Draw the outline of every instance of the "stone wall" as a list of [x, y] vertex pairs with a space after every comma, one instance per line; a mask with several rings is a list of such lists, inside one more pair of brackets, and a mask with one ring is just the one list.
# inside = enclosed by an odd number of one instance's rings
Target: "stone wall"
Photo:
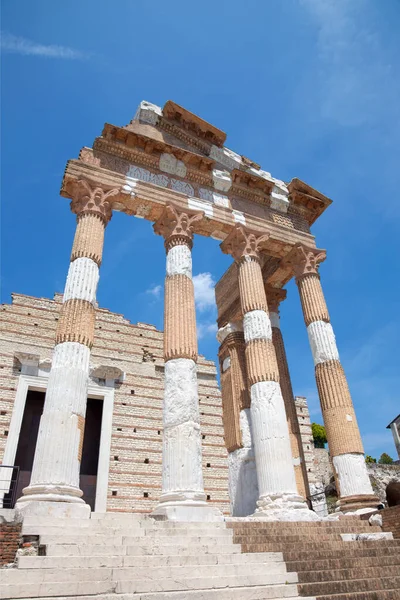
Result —
[[[156, 506], [161, 489], [162, 437], [162, 405], [164, 382], [163, 333], [151, 325], [139, 323], [134, 325], [121, 315], [99, 308], [96, 312], [95, 336], [91, 359], [91, 367], [106, 365], [117, 367], [125, 373], [125, 379], [116, 386], [114, 400], [107, 510], [129, 512], [149, 512]], [[57, 321], [61, 305], [61, 295], [56, 295], [54, 300], [13, 294], [12, 304], [2, 304], [0, 312], [1, 329], [0, 374], [0, 462], [6, 445], [20, 372], [15, 352], [38, 354], [45, 373], [51, 359]], [[200, 356], [198, 363], [199, 400], [200, 404], [203, 456], [204, 485], [208, 500], [225, 514], [229, 514], [227, 455], [223, 437], [221, 396], [216, 378], [215, 363]], [[105, 386], [105, 381], [95, 381]]]
[[383, 465], [375, 463], [367, 463], [367, 469], [372, 485], [374, 491], [379, 497], [382, 502], [386, 502], [386, 488], [389, 482], [393, 481], [400, 482], [400, 465]]

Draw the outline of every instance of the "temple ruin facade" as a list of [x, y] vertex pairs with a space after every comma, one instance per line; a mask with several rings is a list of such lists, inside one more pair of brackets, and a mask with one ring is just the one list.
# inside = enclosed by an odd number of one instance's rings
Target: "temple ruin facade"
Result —
[[[31, 311], [49, 322], [37, 329], [40, 336], [46, 331], [46, 356], [19, 342], [13, 365], [18, 382], [8, 396], [15, 399], [2, 463], [14, 465], [28, 391], [45, 392], [30, 479], [17, 502], [17, 509], [25, 515], [90, 517], [90, 511], [151, 511], [155, 517], [181, 521], [221, 521], [226, 514], [270, 520], [311, 521], [318, 518], [307, 502], [311, 491], [279, 316], [279, 306], [286, 296], [285, 286], [293, 277], [297, 285], [315, 367], [315, 377], [339, 494], [338, 509], [344, 512], [377, 507], [378, 501], [369, 482], [358, 425], [323, 291], [319, 269], [327, 253], [318, 247], [310, 229], [332, 201], [298, 178], [288, 183], [277, 179], [253, 161], [225, 147], [225, 133], [169, 100], [163, 108], [142, 101], [133, 120], [125, 127], [106, 124], [100, 136], [67, 164], [60, 193], [70, 201], [77, 223], [63, 297], [27, 308], [30, 302], [20, 296], [21, 315]], [[103, 253], [104, 233], [114, 211], [151, 221], [166, 250], [164, 334], [147, 325], [133, 325], [96, 307], [96, 293]], [[215, 435], [213, 419], [221, 419], [221, 403], [213, 365], [198, 355], [192, 265], [195, 234], [220, 239], [222, 252], [232, 256], [233, 262], [216, 287], [223, 435]], [[98, 480], [95, 497], [85, 503], [80, 476], [88, 419], [99, 407], [89, 408], [89, 399], [103, 398], [99, 455], [108, 477]], [[145, 391], [151, 379], [162, 407], [162, 426], [140, 440], [140, 427], [132, 431], [131, 420], [138, 406], [121, 399], [120, 389], [149, 398], [140, 409], [144, 427], [149, 432], [155, 405]], [[161, 492], [150, 506], [153, 444], [162, 444]], [[143, 473], [143, 488], [129, 491], [129, 469]], [[111, 443], [111, 431], [114, 426], [121, 433], [119, 443]], [[119, 344], [124, 343], [123, 362], [119, 361]], [[123, 455], [126, 466], [114, 465]], [[115, 475], [115, 489], [109, 489]], [[54, 333], [54, 349], [49, 341]]]

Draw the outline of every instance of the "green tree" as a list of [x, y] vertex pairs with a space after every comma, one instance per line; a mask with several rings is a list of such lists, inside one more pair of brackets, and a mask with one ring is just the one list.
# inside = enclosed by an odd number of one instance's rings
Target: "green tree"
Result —
[[391, 464], [393, 463], [393, 459], [386, 453], [382, 453], [382, 454], [378, 461], [379, 464]]
[[375, 463], [377, 462], [376, 458], [371, 457], [370, 455], [366, 455], [365, 460], [366, 463]]
[[325, 427], [319, 424], [313, 423], [312, 424], [312, 431], [314, 443], [315, 448], [324, 448], [327, 441]]

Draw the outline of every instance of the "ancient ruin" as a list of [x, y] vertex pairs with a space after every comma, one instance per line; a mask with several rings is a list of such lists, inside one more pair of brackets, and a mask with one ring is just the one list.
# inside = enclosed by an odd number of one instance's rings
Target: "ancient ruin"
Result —
[[[309, 596], [335, 600], [343, 593], [346, 599], [371, 600], [357, 592], [382, 590], [373, 600], [395, 600], [400, 578], [396, 576], [398, 544], [390, 531], [381, 532], [382, 519], [367, 521], [381, 502], [371, 487], [358, 425], [318, 272], [327, 252], [318, 247], [310, 229], [332, 200], [297, 178], [283, 183], [249, 159], [225, 147], [226, 134], [170, 100], [162, 108], [142, 101], [133, 120], [125, 128], [105, 123], [101, 136], [67, 163], [61, 189], [78, 221], [63, 295], [50, 300], [14, 294], [12, 305], [3, 305], [4, 336], [2, 422], [7, 434], [0, 441], [3, 458], [1, 470], [3, 504], [16, 494], [15, 516], [30, 547], [19, 548], [18, 569], [0, 570], [0, 598], [74, 597], [111, 599], [123, 593], [144, 600], [257, 599]], [[96, 297], [106, 228], [114, 211], [149, 220], [164, 243], [166, 255], [164, 333], [147, 324], [132, 324], [123, 317], [97, 306]], [[310, 466], [310, 438], [301, 420], [308, 415], [305, 399], [294, 398], [278, 310], [291, 277], [296, 281], [315, 367], [316, 379], [338, 494], [335, 515], [317, 509], [321, 503]], [[195, 234], [219, 239], [221, 250], [234, 260], [216, 286], [221, 393], [217, 384], [215, 365], [198, 355], [192, 264]], [[394, 560], [382, 563], [387, 581], [378, 584], [367, 572], [370, 544], [381, 544]], [[27, 478], [16, 490], [11, 484], [19, 461]], [[7, 524], [3, 526], [13, 545], [21, 530]], [[360, 564], [354, 565], [353, 544], [359, 549]], [[326, 539], [325, 555], [316, 545]]]

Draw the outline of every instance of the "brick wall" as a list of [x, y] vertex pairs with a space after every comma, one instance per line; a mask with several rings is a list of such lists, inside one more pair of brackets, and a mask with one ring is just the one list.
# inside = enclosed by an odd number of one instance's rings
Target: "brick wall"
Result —
[[383, 523], [382, 526], [383, 531], [389, 532], [390, 530], [393, 534], [393, 538], [400, 538], [400, 505], [384, 509], [378, 513], [382, 516]]
[[0, 522], [0, 566], [14, 561], [19, 544], [19, 540], [21, 532], [21, 523], [16, 523]]
[[[113, 313], [105, 309], [97, 309], [95, 337], [90, 366], [109, 365], [117, 367], [126, 373], [125, 380], [115, 389], [107, 511], [149, 512], [156, 506], [161, 489], [162, 445], [162, 404], [164, 381], [163, 334], [152, 325], [131, 323], [121, 315]], [[61, 295], [56, 295], [54, 300], [13, 294], [12, 304], [2, 304], [0, 312], [0, 462], [5, 448], [19, 376], [18, 363], [14, 357], [16, 351], [40, 355], [41, 362], [51, 358], [57, 322], [61, 304]], [[224, 445], [222, 419], [222, 405], [220, 392], [216, 378], [215, 363], [199, 356], [198, 369], [199, 395], [203, 444], [203, 467], [205, 491], [211, 503], [225, 513], [229, 515], [227, 453]]]

